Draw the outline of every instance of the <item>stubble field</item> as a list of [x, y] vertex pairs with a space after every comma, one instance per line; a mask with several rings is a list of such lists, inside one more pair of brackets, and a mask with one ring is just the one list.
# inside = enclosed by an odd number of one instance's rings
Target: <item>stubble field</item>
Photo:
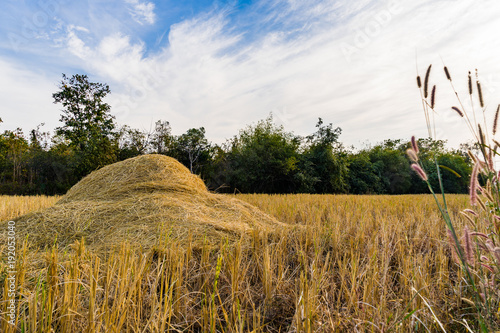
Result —
[[[466, 331], [460, 321], [469, 320], [472, 307], [463, 290], [464, 284], [460, 270], [451, 259], [445, 226], [431, 196], [257, 195], [237, 195], [238, 199], [246, 201], [293, 227], [277, 235], [252, 234], [235, 243], [229, 243], [221, 238], [219, 246], [182, 245], [167, 239], [151, 250], [132, 248], [126, 244], [116, 244], [116, 252], [103, 254], [89, 251], [82, 242], [77, 242], [69, 248], [23, 249], [23, 239], [18, 239], [17, 262], [17, 330], [24, 332], [245, 332], [423, 332], [440, 330], [439, 323], [448, 331]], [[57, 201], [58, 197], [16, 197], [0, 196], [0, 221], [7, 221], [28, 212], [50, 206]], [[466, 220], [459, 212], [468, 206], [468, 197], [461, 195], [448, 195], [448, 207], [460, 230]], [[2, 240], [2, 256], [0, 281], [4, 287], [0, 307], [4, 315], [7, 311], [6, 246]], [[15, 332], [2, 315], [1, 332]]]

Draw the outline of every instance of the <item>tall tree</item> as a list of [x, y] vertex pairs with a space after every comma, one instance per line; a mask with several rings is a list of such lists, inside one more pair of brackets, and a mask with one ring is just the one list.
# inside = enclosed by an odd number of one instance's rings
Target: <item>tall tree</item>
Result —
[[152, 136], [151, 144], [154, 150], [159, 154], [168, 154], [169, 150], [171, 150], [173, 145], [174, 137], [171, 132], [171, 127], [169, 122], [167, 121], [158, 120], [155, 124], [155, 130]]
[[127, 125], [123, 125], [119, 130], [117, 134], [118, 146], [118, 159], [121, 160], [125, 160], [125, 159], [148, 153], [150, 148], [150, 144], [151, 134], [138, 129], [134, 129]]
[[308, 172], [311, 178], [316, 180], [313, 185], [312, 192], [319, 193], [335, 193], [346, 192], [348, 187], [347, 176], [347, 156], [343, 151], [342, 145], [338, 143], [338, 139], [342, 131], [340, 127], [333, 128], [332, 123], [325, 125], [320, 117], [316, 125], [317, 131], [311, 135], [306, 137], [308, 144], [302, 156], [305, 165], [309, 170]]
[[205, 130], [203, 126], [198, 129], [194, 128], [188, 129], [188, 131], [178, 137], [175, 141], [172, 155], [189, 168], [192, 173], [198, 173], [203, 165], [210, 161], [210, 144], [205, 136]]
[[241, 131], [239, 135], [233, 138], [228, 156], [228, 182], [231, 187], [242, 192], [277, 193], [295, 193], [299, 187], [296, 181], [302, 181], [303, 177], [297, 178], [299, 154], [300, 138], [292, 133], [286, 132], [282, 126], [275, 126], [271, 115], [267, 119], [259, 121], [256, 125], [248, 127]]
[[22, 172], [25, 165], [26, 154], [29, 147], [29, 143], [25, 138], [21, 128], [18, 128], [14, 131], [6, 130], [0, 137], [0, 161], [3, 166], [1, 175], [4, 180], [10, 182], [16, 186], [20, 184], [22, 180]]
[[60, 91], [53, 94], [54, 102], [62, 104], [63, 108], [60, 120], [64, 125], [56, 129], [56, 134], [68, 141], [79, 160], [77, 169], [82, 176], [98, 168], [115, 161], [116, 153], [112, 138], [113, 131], [115, 127], [114, 118], [110, 112], [110, 106], [102, 100], [111, 92], [107, 84], [89, 82], [87, 75], [74, 74], [70, 79], [64, 74], [59, 87]]

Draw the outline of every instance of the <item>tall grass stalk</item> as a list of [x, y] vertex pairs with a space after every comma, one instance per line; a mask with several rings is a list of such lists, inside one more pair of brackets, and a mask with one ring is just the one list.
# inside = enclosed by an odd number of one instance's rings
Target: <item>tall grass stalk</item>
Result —
[[[464, 119], [476, 142], [481, 158], [469, 150], [469, 155], [474, 164], [470, 186], [470, 199], [472, 206], [479, 204], [486, 224], [486, 233], [481, 232], [479, 223], [465, 214], [471, 222], [475, 232], [471, 233], [464, 227], [462, 242], [457, 235], [457, 228], [448, 210], [446, 197], [443, 186], [443, 180], [436, 157], [434, 159], [439, 185], [440, 200], [432, 187], [421, 162], [419, 161], [417, 148], [413, 147], [408, 151], [408, 155], [414, 162], [412, 167], [427, 185], [444, 220], [451, 240], [451, 247], [452, 255], [462, 269], [472, 296], [477, 317], [478, 329], [484, 332], [495, 329], [499, 327], [498, 307], [499, 299], [496, 285], [499, 275], [499, 261], [495, 254], [496, 245], [499, 241], [498, 236], [498, 226], [494, 221], [500, 209], [499, 180], [495, 171], [493, 156], [497, 155], [497, 147], [493, 148], [490, 144], [489, 133], [482, 130], [488, 128], [486, 120], [486, 110], [479, 78], [476, 70], [476, 82], [477, 93], [483, 120], [483, 125], [478, 123], [474, 106], [473, 78], [470, 71], [468, 77], [470, 109], [465, 108], [454, 86], [448, 69], [445, 65], [444, 72], [458, 101], [460, 108], [454, 105], [451, 109]], [[429, 100], [424, 87], [418, 86], [421, 93], [424, 112], [429, 135], [435, 139], [435, 122], [430, 120], [430, 113], [435, 114], [435, 100]], [[495, 133], [499, 115], [495, 114], [492, 128]], [[464, 212], [479, 216], [474, 210], [468, 209]], [[430, 65], [426, 74], [426, 86], [429, 80]], [[481, 175], [482, 185], [477, 180]], [[476, 193], [481, 191], [481, 197]], [[413, 136], [412, 142], [416, 141]]]

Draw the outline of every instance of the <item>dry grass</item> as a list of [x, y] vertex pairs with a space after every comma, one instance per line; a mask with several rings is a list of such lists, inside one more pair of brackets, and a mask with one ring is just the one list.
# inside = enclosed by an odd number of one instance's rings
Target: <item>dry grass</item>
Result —
[[239, 240], [242, 234], [250, 234], [254, 231], [268, 233], [281, 230], [285, 225], [242, 201], [226, 196], [219, 195], [208, 192], [202, 180], [173, 158], [161, 155], [152, 154], [140, 156], [107, 166], [90, 174], [69, 190], [67, 194], [53, 206], [15, 219], [20, 237], [29, 236], [30, 248], [50, 247], [55, 241], [61, 249], [83, 237], [90, 248], [102, 250], [118, 247], [123, 241], [127, 241], [133, 245], [148, 249], [158, 244], [168, 234], [169, 239], [176, 239], [185, 243], [192, 242], [198, 245], [206, 243], [217, 244], [220, 239]]
[[[30, 253], [18, 254], [19, 303], [18, 326], [28, 332], [118, 332], [158, 332], [173, 331], [210, 332], [328, 332], [339, 331], [398, 332], [439, 331], [438, 319], [449, 332], [466, 329], [457, 322], [468, 316], [471, 306], [462, 293], [461, 271], [450, 261], [444, 225], [430, 196], [392, 196], [238, 195], [238, 199], [247, 201], [280, 220], [292, 225], [299, 224], [305, 228], [289, 228], [280, 236], [264, 236], [256, 232], [246, 241], [242, 239], [231, 246], [223, 237], [217, 247], [187, 245], [178, 238], [145, 252], [124, 243], [118, 251], [105, 256], [76, 242], [68, 253], [47, 250], [44, 261], [28, 261]], [[450, 213], [462, 224], [457, 212], [467, 205], [467, 196], [449, 196]], [[8, 326], [2, 321], [2, 331], [9, 332]], [[404, 316], [414, 310], [414, 314], [403, 321]], [[420, 296], [415, 296], [412, 287], [419, 291]], [[424, 304], [424, 298], [436, 315]]]
[[0, 195], [0, 221], [5, 221], [13, 219], [18, 217], [29, 212], [35, 211], [49, 207], [55, 204], [60, 198], [60, 196], [12, 196]]

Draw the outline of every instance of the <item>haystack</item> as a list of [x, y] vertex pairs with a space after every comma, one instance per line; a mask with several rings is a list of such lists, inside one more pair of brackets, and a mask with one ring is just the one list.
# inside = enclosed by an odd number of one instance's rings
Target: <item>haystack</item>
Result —
[[52, 207], [17, 218], [16, 228], [23, 234], [28, 234], [30, 241], [38, 247], [49, 246], [55, 242], [62, 248], [84, 237], [88, 246], [98, 248], [109, 248], [126, 241], [147, 248], [154, 246], [166, 238], [189, 242], [217, 243], [224, 239], [234, 240], [254, 232], [272, 233], [284, 227], [284, 225], [251, 205], [229, 196], [211, 193], [207, 189], [203, 181], [176, 160], [166, 156], [153, 154], [140, 156], [110, 165], [93, 172], [70, 189], [65, 196]]

